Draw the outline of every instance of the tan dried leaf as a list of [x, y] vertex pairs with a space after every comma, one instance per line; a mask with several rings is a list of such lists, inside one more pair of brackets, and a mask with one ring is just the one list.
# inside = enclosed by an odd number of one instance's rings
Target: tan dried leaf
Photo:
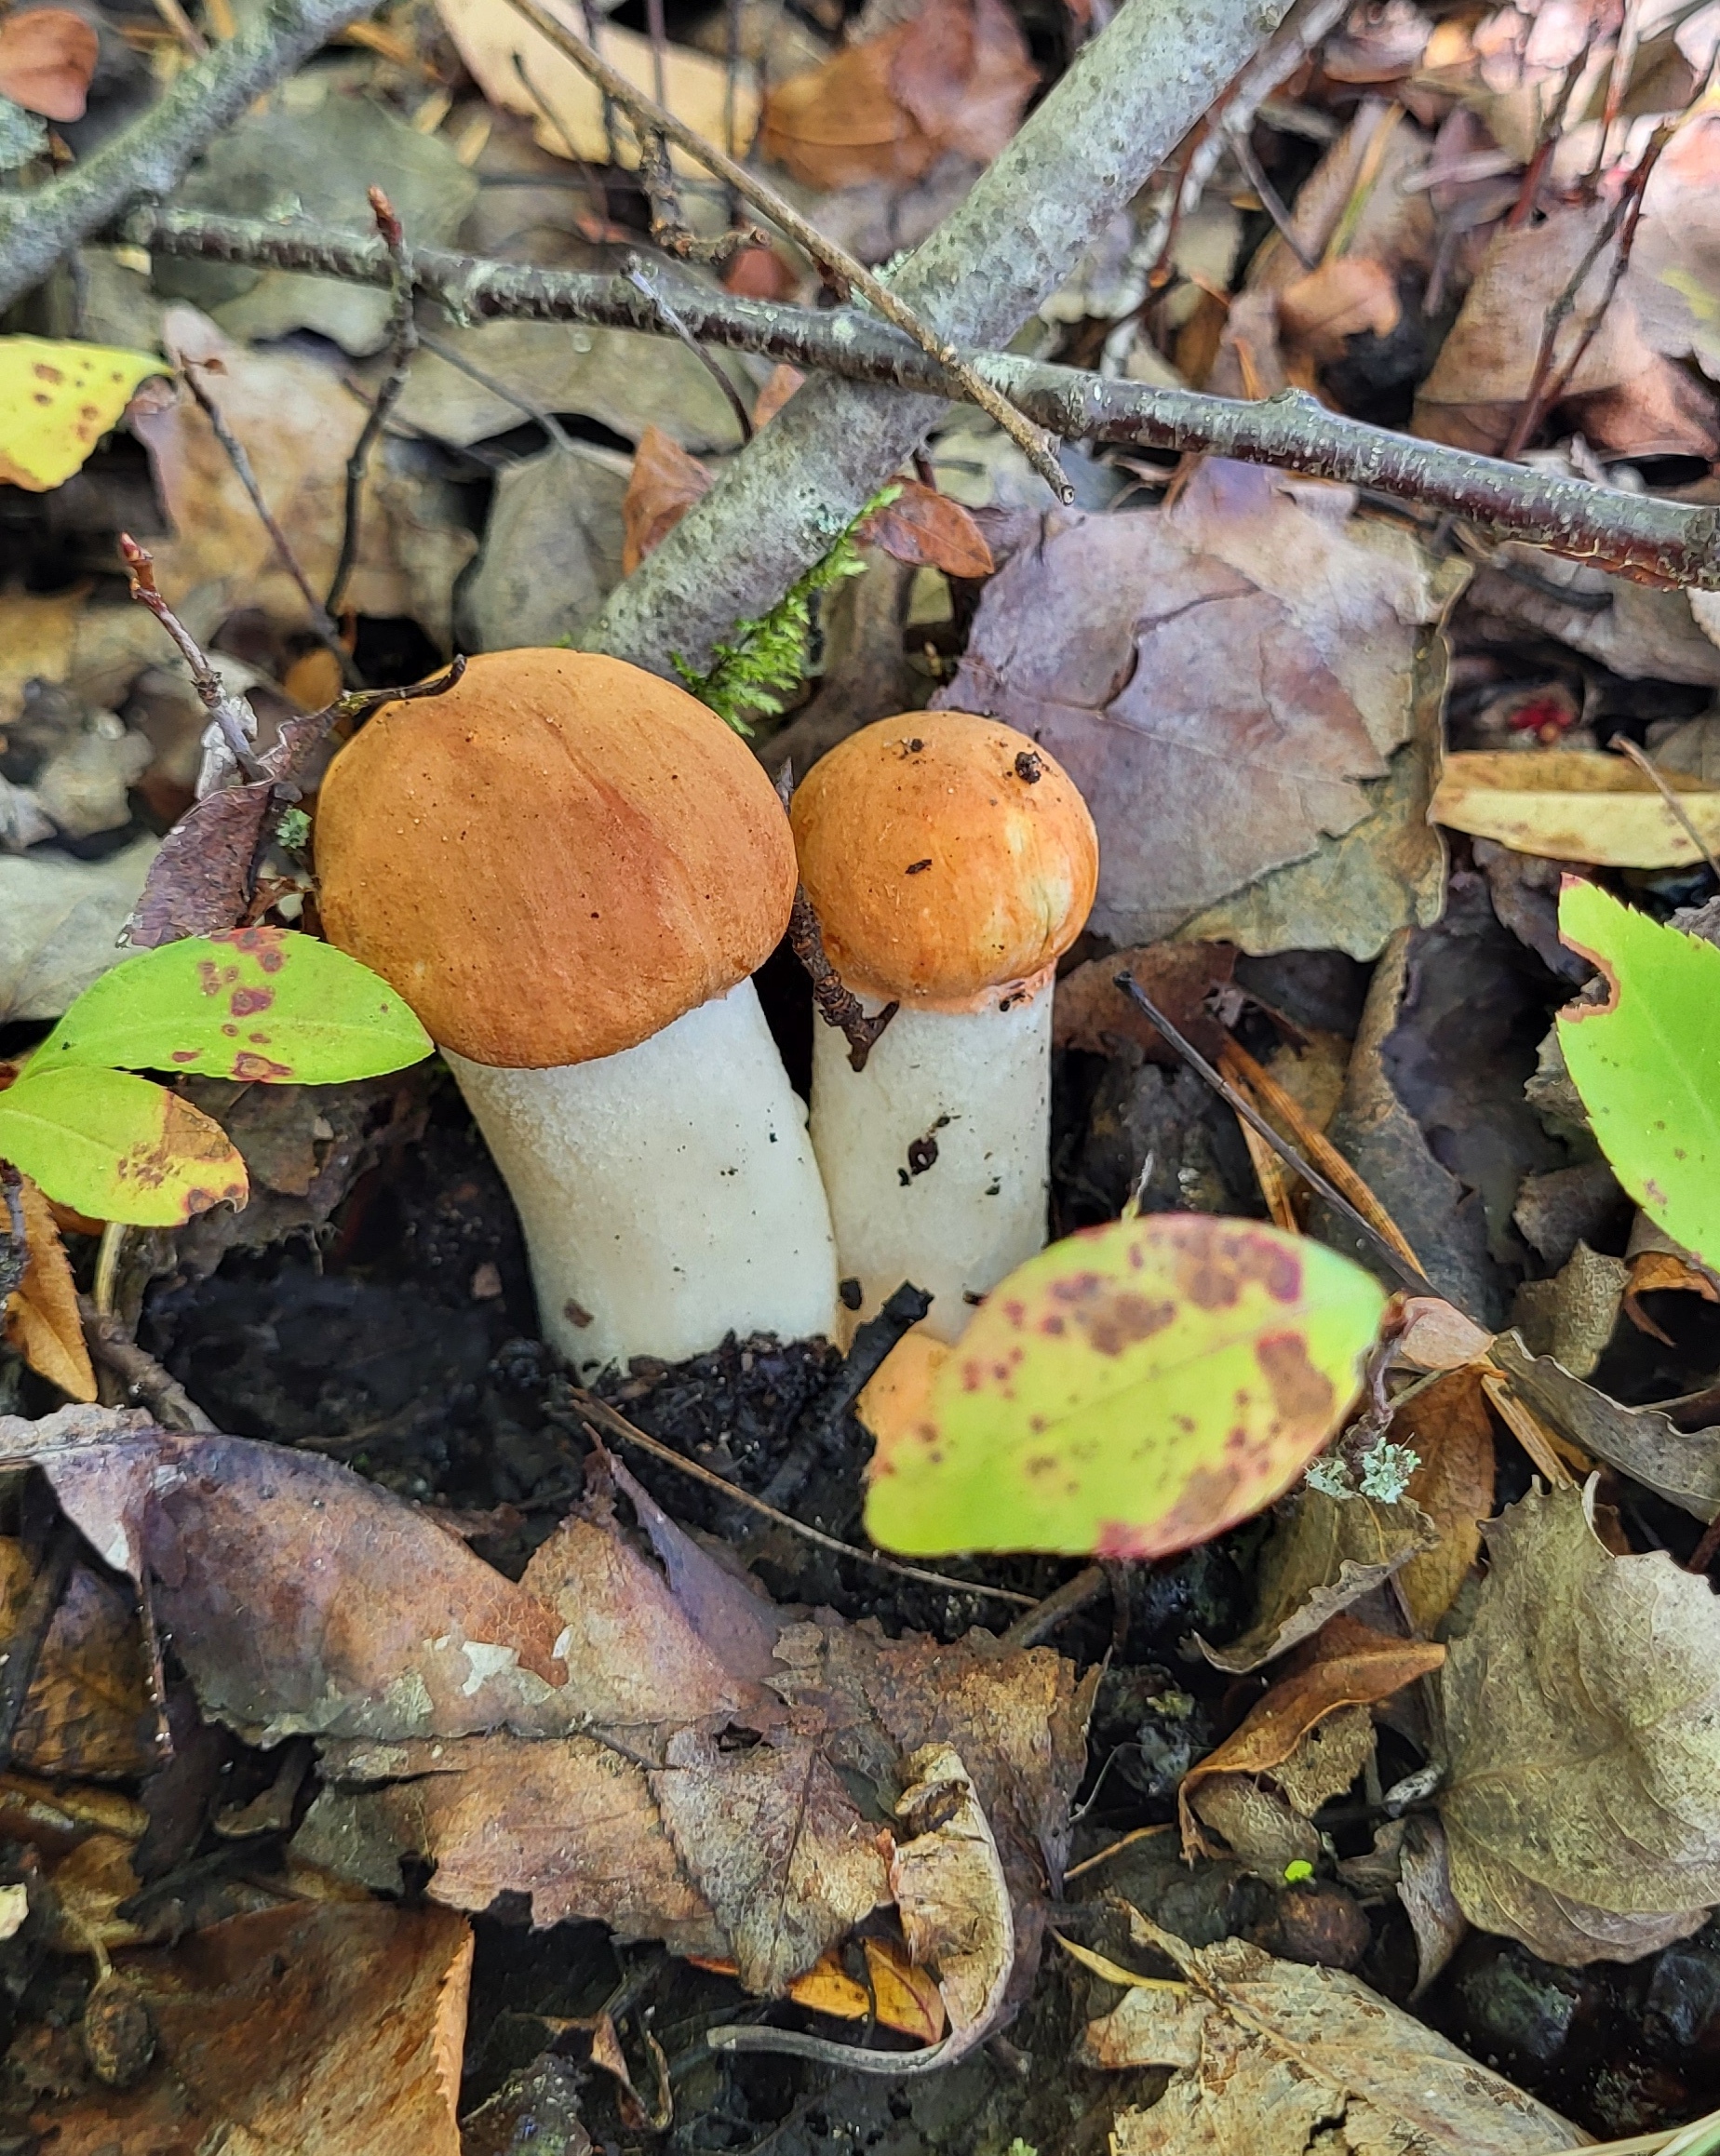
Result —
[[[1542, 752], [1475, 751], [1450, 756], [1433, 799], [1432, 815], [1441, 824], [1530, 854], [1598, 865], [1646, 868], [1689, 865], [1702, 856], [1647, 774], [1623, 757], [1597, 751], [1551, 750]], [[1709, 848], [1720, 846], [1720, 792], [1690, 774], [1667, 770], [1661, 776]]]
[[1303, 357], [1318, 368], [1343, 357], [1349, 337], [1366, 332], [1384, 337], [1398, 326], [1402, 311], [1395, 280], [1385, 263], [1364, 255], [1347, 254], [1331, 259], [1284, 287], [1278, 295], [1278, 328], [1288, 358]]
[[1430, 1635], [1452, 1604], [1476, 1560], [1481, 1545], [1481, 1524], [1493, 1511], [1496, 1466], [1493, 1426], [1478, 1369], [1456, 1370], [1416, 1394], [1394, 1414], [1391, 1437], [1417, 1453], [1419, 1464], [1411, 1478], [1408, 1493], [1431, 1522], [1438, 1540], [1431, 1548], [1413, 1556], [1397, 1575], [1396, 1590], [1418, 1631]]
[[1394, 1344], [1396, 1359], [1426, 1372], [1453, 1372], [1480, 1360], [1489, 1350], [1494, 1336], [1445, 1300], [1436, 1296], [1410, 1296], [1403, 1303], [1403, 1328]]
[[1579, 1238], [1570, 1259], [1552, 1279], [1524, 1283], [1518, 1290], [1512, 1312], [1521, 1336], [1533, 1353], [1550, 1355], [1577, 1378], [1587, 1379], [1592, 1374], [1616, 1330], [1623, 1296], [1630, 1282], [1630, 1268], [1622, 1260], [1594, 1251]]
[[1132, 1911], [1136, 1944], [1166, 1955], [1188, 1979], [1183, 1985], [1133, 1988], [1111, 2014], [1089, 2025], [1084, 2046], [1089, 2062], [1109, 2069], [1168, 2065], [1176, 2069], [1162, 2097], [1150, 2108], [1122, 2111], [1113, 2129], [1112, 2156], [1299, 2156], [1315, 2148], [1324, 2156], [1393, 2156], [1411, 2149], [1429, 2156], [1548, 2156], [1577, 2142], [1577, 2129], [1346, 1973], [1283, 1962], [1234, 1938], [1197, 1950]]
[[639, 437], [623, 504], [624, 534], [623, 570], [630, 576], [646, 556], [653, 550], [714, 482], [711, 470], [654, 424], [648, 424]]
[[960, 1756], [950, 1746], [934, 1744], [919, 1750], [903, 1763], [910, 1783], [894, 1808], [906, 1838], [898, 1840], [890, 1862], [889, 1883], [913, 1962], [935, 1970], [949, 2025], [946, 2056], [951, 2061], [976, 2047], [995, 2026], [1015, 1961], [1015, 1939], [1011, 1900], [994, 1836]]
[[28, 1263], [22, 1280], [5, 1306], [6, 1334], [32, 1367], [76, 1401], [93, 1402], [97, 1396], [96, 1383], [79, 1318], [74, 1279], [49, 1203], [30, 1177], [20, 1175], [19, 1189], [23, 1215]]
[[99, 59], [99, 38], [93, 22], [73, 10], [46, 7], [18, 10], [0, 21], [0, 94], [52, 121], [72, 122], [84, 117], [87, 91]]
[[1530, 1493], [1486, 1532], [1490, 1563], [1471, 1632], [1453, 1643], [1442, 1682], [1447, 1773], [1437, 1801], [1449, 1842], [1453, 1891], [1470, 1921], [1517, 1938], [1544, 1959], [1565, 1962], [1634, 1958], [1696, 1928], [1720, 1895], [1720, 1755], [1713, 1742], [1720, 1673], [1720, 1609], [1702, 1577], [1684, 1573], [1665, 1552], [1615, 1557], [1594, 1533], [1580, 1492]]

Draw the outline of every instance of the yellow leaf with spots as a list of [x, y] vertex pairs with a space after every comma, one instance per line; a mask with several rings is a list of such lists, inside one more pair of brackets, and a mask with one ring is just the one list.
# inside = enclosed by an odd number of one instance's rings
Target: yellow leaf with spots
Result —
[[995, 1289], [944, 1361], [866, 1403], [878, 1445], [870, 1471], [865, 1524], [880, 1546], [909, 1555], [1012, 1549], [1152, 1559], [1203, 1543], [1274, 1500], [1333, 1435], [1352, 1403], [1385, 1307], [1383, 1291], [1359, 1265], [1317, 1243], [1252, 1221], [1157, 1213], [1083, 1231], [1032, 1257]]
[[249, 1192], [243, 1160], [219, 1124], [163, 1088], [125, 1072], [91, 1066], [38, 1072], [30, 1069], [0, 1097], [0, 1155], [30, 1175], [49, 1197], [94, 1218], [145, 1225], [177, 1225], [222, 1199], [243, 1206]]
[[149, 375], [168, 372], [163, 361], [154, 355], [80, 342], [11, 335], [0, 338], [0, 479], [34, 492], [55, 489], [81, 469], [102, 435], [116, 423], [140, 383]]

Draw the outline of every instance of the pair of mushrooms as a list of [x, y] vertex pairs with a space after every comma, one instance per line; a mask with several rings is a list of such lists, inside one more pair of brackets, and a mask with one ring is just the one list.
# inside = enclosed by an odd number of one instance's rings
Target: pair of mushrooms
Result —
[[[930, 713], [862, 729], [813, 768], [786, 820], [772, 784], [743, 742], [694, 698], [638, 668], [572, 650], [514, 650], [476, 658], [450, 693], [383, 710], [332, 763], [317, 809], [316, 847], [326, 932], [396, 987], [442, 1049], [516, 1200], [530, 1253], [545, 1335], [584, 1373], [644, 1355], [677, 1360], [757, 1331], [799, 1339], [836, 1329], [839, 1279], [859, 1279], [862, 1315], [907, 1278], [934, 1294], [930, 1329], [954, 1340], [978, 1297], [1045, 1240], [1052, 973], [1091, 908], [1097, 846], [1084, 803], [1054, 760], [1012, 729], [963, 714]], [[799, 877], [806, 886], [838, 975], [872, 1008], [901, 1005], [858, 1073], [839, 1033], [817, 1026], [810, 1134], [749, 980], [786, 931]]]

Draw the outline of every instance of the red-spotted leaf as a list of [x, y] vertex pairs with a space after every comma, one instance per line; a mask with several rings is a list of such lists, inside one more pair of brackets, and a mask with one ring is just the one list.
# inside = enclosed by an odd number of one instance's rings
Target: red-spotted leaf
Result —
[[49, 1198], [93, 1218], [145, 1225], [177, 1225], [223, 1199], [243, 1205], [249, 1183], [241, 1158], [219, 1125], [158, 1085], [117, 1070], [95, 1067], [38, 1071], [34, 1064], [0, 1098], [0, 1155], [28, 1174]]
[[921, 1556], [985, 1548], [1154, 1558], [1207, 1541], [1278, 1496], [1334, 1433], [1357, 1393], [1363, 1360], [1376, 1338], [1386, 1300], [1374, 1278], [1324, 1246], [1257, 1223], [1161, 1213], [1084, 1231], [1036, 1255], [994, 1290], [918, 1399], [905, 1387], [900, 1413], [872, 1417], [878, 1442], [867, 1500], [866, 1527], [882, 1547]]
[[268, 928], [249, 928], [167, 944], [130, 959], [104, 974], [75, 1000], [31, 1060], [31, 1075], [74, 1066], [115, 1065], [264, 1082], [332, 1083], [378, 1076], [423, 1059], [433, 1045], [412, 1011], [379, 977], [346, 954], [306, 935]]

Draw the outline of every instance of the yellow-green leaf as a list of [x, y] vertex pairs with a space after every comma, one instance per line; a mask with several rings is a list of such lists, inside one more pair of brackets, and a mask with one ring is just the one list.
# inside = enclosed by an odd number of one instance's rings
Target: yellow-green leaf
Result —
[[120, 1071], [92, 1067], [36, 1073], [33, 1068], [0, 1096], [0, 1156], [22, 1170], [52, 1199], [91, 1217], [142, 1225], [177, 1225], [223, 1199], [242, 1206], [248, 1195], [248, 1178], [240, 1157], [219, 1124], [157, 1085]]
[[1036, 1255], [995, 1289], [933, 1375], [929, 1389], [898, 1418], [880, 1417], [865, 1520], [875, 1542], [917, 1556], [1013, 1548], [1151, 1559], [1203, 1542], [1272, 1501], [1333, 1435], [1356, 1394], [1364, 1358], [1377, 1335], [1386, 1298], [1370, 1274], [1320, 1244], [1255, 1222], [1159, 1213], [1084, 1231]]
[[159, 356], [129, 350], [19, 335], [0, 337], [0, 478], [31, 491], [47, 491], [60, 485], [81, 468], [101, 439], [117, 422], [143, 378], [168, 371]]
[[32, 1058], [31, 1072], [100, 1065], [267, 1082], [334, 1083], [378, 1076], [423, 1059], [434, 1046], [413, 1012], [382, 979], [347, 954], [305, 934], [257, 926], [169, 944], [134, 957], [107, 972], [78, 997]]
[[1624, 905], [1592, 883], [1571, 877], [1561, 893], [1560, 928], [1563, 940], [1603, 970], [1610, 994], [1604, 1005], [1571, 1005], [1557, 1021], [1561, 1048], [1601, 1147], [1624, 1187], [1668, 1235], [1712, 1265], [1720, 1265], [1720, 949]]
[[[1594, 751], [1552, 750], [1544, 752], [1464, 752], [1448, 756], [1430, 811], [1434, 822], [1471, 835], [1487, 837], [1523, 853], [1596, 865], [1646, 868], [1689, 865], [1703, 856], [1648, 774], [1621, 756]], [[1691, 774], [1668, 770], [1661, 776], [1708, 848], [1720, 847], [1720, 791]]]

